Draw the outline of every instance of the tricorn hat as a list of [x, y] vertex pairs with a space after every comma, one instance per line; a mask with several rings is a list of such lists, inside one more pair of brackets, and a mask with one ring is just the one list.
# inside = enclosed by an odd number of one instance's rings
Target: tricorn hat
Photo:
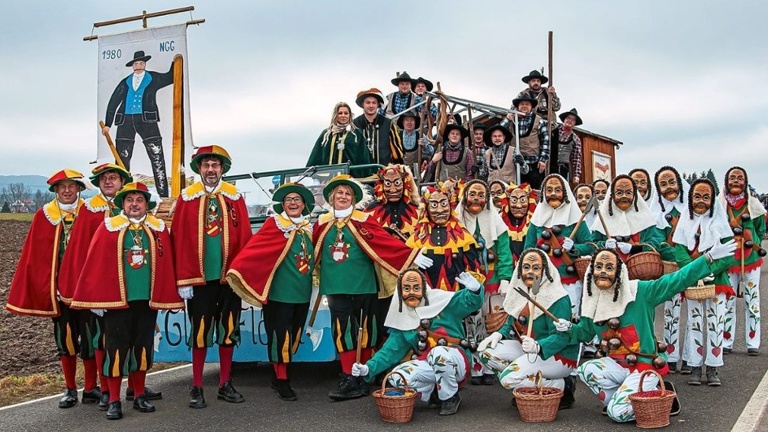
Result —
[[576, 119], [575, 124], [577, 126], [582, 124], [583, 123], [581, 118], [578, 114], [576, 108], [572, 108], [570, 111], [564, 112], [559, 115], [560, 120], [564, 122], [565, 118], [569, 115], [573, 115]]
[[504, 137], [504, 143], [510, 142], [513, 138], [511, 131], [506, 127], [497, 124], [486, 130], [483, 135], [483, 140], [486, 144], [486, 145], [490, 146], [494, 145], [491, 140], [491, 136], [494, 131], [499, 130], [503, 131]]
[[151, 55], [145, 55], [145, 51], [136, 51], [134, 54], [134, 58], [127, 63], [126, 62], [126, 67], [130, 67], [132, 66], [134, 62], [139, 61], [145, 62], [151, 59]]
[[417, 83], [422, 83], [426, 85], [427, 91], [432, 91], [434, 87], [432, 82], [422, 77], [420, 77], [412, 81], [412, 86], [415, 87]]
[[513, 107], [518, 108], [520, 102], [524, 101], [528, 101], [532, 104], [532, 108], [536, 107], [538, 103], [538, 100], [527, 93], [523, 93], [523, 95], [517, 98], [513, 99]]
[[315, 203], [314, 196], [310, 190], [300, 183], [289, 182], [282, 185], [275, 191], [272, 200], [274, 201], [273, 208], [278, 214], [284, 212], [283, 201], [288, 194], [293, 193], [299, 194], [303, 199], [305, 207], [302, 214], [307, 215], [311, 213]]
[[371, 89], [364, 90], [359, 92], [356, 97], [356, 103], [359, 107], [363, 108], [363, 102], [367, 97], [372, 96], [378, 99], [380, 105], [384, 105], [384, 97], [380, 90], [376, 88], [369, 88]]
[[523, 77], [522, 81], [527, 84], [530, 80], [531, 79], [538, 79], [540, 80], [542, 85], [548, 82], [548, 78], [540, 73], [540, 72], [536, 70], [532, 70], [528, 75]]
[[390, 81], [393, 85], [398, 86], [401, 81], [407, 81], [413, 84], [414, 80], [410, 77], [408, 73], [404, 71], [403, 73], [399, 74], [394, 78]]

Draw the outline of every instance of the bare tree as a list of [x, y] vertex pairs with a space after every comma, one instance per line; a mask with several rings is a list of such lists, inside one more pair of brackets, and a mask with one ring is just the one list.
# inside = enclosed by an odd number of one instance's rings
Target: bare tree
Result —
[[19, 201], [23, 201], [24, 199], [29, 197], [30, 193], [29, 188], [22, 183], [13, 183], [4, 187], [0, 190], [0, 194], [5, 201], [12, 203]]
[[43, 207], [47, 203], [53, 200], [55, 196], [52, 192], [44, 191], [38, 189], [32, 197], [32, 201], [35, 209], [30, 209], [31, 212], [35, 211]]

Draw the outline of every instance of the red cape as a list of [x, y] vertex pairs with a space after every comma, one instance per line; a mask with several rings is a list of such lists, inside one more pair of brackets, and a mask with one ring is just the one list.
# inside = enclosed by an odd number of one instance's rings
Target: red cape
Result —
[[[205, 214], [204, 203], [205, 191], [202, 183], [198, 182], [183, 190], [177, 202], [171, 233], [175, 259], [175, 267], [177, 282], [177, 286], [202, 285], [206, 283], [204, 272], [204, 224]], [[223, 219], [223, 263], [220, 283], [226, 283], [225, 275], [235, 257], [245, 246], [252, 235], [248, 213], [244, 200], [233, 185], [222, 181], [221, 187], [217, 195]]]
[[[278, 227], [278, 214], [268, 218], [256, 234], [251, 237], [247, 244], [238, 254], [232, 262], [227, 275], [230, 286], [239, 296], [248, 302], [255, 305], [268, 303], [268, 298], [274, 276], [279, 266], [285, 262], [286, 256], [297, 234], [296, 230], [290, 231], [289, 237], [285, 238], [285, 232]], [[287, 224], [292, 224], [289, 220]]]
[[[105, 220], [97, 229], [89, 248], [87, 256], [88, 268], [81, 273], [72, 298], [71, 307], [82, 309], [120, 309], [128, 307], [124, 270], [124, 258], [123, 251], [124, 237], [129, 226], [126, 216], [120, 215]], [[184, 304], [177, 291], [173, 266], [173, 254], [170, 237], [163, 221], [148, 215], [143, 227], [150, 241], [149, 252], [151, 271], [150, 298], [149, 306], [153, 309], [183, 309]]]

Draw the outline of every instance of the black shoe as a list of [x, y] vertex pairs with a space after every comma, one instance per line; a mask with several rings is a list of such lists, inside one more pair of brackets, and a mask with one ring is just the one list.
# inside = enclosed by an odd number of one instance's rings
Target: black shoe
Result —
[[472, 376], [470, 381], [471, 385], [477, 385], [475, 386], [483, 385], [483, 376]]
[[370, 390], [368, 385], [363, 377], [357, 377], [358, 385], [359, 388], [362, 393], [363, 396], [369, 396], [370, 394]]
[[206, 403], [204, 395], [203, 388], [201, 387], [192, 386], [189, 393], [190, 399], [188, 405], [190, 408], [199, 409], [206, 408]]
[[[158, 400], [162, 399], [162, 392], [156, 392], [145, 386], [144, 390], [144, 394], [148, 400]], [[130, 388], [126, 388], [126, 401], [134, 401], [134, 391]]]
[[105, 391], [106, 392], [101, 392], [101, 397], [98, 404], [99, 410], [103, 411], [107, 411], [109, 406], [109, 392]]
[[442, 416], [446, 416], [455, 414], [458, 410], [460, 406], [461, 402], [461, 397], [457, 391], [452, 397], [447, 400], [443, 401], [441, 408], [438, 414]]
[[88, 392], [84, 390], [82, 394], [82, 404], [91, 404], [100, 402], [101, 398], [101, 392], [99, 387], [95, 387], [92, 391]]
[[675, 374], [678, 372], [677, 363], [678, 362], [670, 362], [672, 363], [668, 363], [669, 371], [670, 374]]
[[110, 402], [108, 408], [106, 415], [106, 419], [113, 420], [122, 419], [123, 415], [120, 401]]
[[608, 416], [608, 411], [607, 406], [603, 406], [601, 410], [601, 415], [606, 416]]
[[721, 386], [721, 381], [718, 375], [717, 368], [715, 367], [709, 367], [708, 365], [706, 373], [707, 381], [708, 386]]
[[700, 386], [701, 384], [701, 367], [693, 367], [692, 370], [690, 377], [689, 377], [687, 382], [689, 385]]
[[350, 375], [342, 374], [341, 373], [338, 388], [329, 393], [329, 397], [334, 400], [339, 401], [354, 399], [364, 396], [363, 390], [359, 384], [357, 378]]
[[564, 392], [559, 404], [559, 410], [568, 409], [572, 407], [575, 401], [575, 396], [574, 398], [575, 390], [575, 377], [569, 376], [564, 378], [565, 385]]
[[244, 402], [244, 398], [240, 393], [236, 391], [232, 384], [232, 380], [228, 381], [218, 389], [218, 393], [217, 398], [232, 403], [240, 403]]
[[137, 410], [144, 413], [150, 413], [155, 411], [155, 406], [149, 402], [148, 398], [144, 395], [136, 397], [133, 403], [133, 409]]
[[727, 355], [732, 353], [732, 348], [723, 348], [722, 351], [723, 351], [723, 355]]
[[78, 398], [77, 389], [67, 389], [65, 393], [61, 398], [58, 404], [59, 408], [69, 408], [73, 407], [77, 404]]
[[679, 373], [682, 375], [690, 375], [692, 372], [692, 367], [688, 365], [686, 361], [683, 361]]
[[759, 354], [759, 350], [755, 348], [748, 348], [747, 353], [748, 356], [758, 356]]
[[494, 385], [496, 381], [496, 379], [495, 375], [491, 374], [483, 374], [482, 379], [482, 384], [487, 386]]
[[442, 407], [442, 402], [439, 398], [437, 389], [433, 389], [428, 402], [428, 408], [438, 408]]
[[276, 381], [276, 390], [278, 391], [278, 395], [281, 400], [288, 401], [296, 401], [297, 397], [294, 391], [291, 387], [287, 379], [284, 380], [278, 379]]

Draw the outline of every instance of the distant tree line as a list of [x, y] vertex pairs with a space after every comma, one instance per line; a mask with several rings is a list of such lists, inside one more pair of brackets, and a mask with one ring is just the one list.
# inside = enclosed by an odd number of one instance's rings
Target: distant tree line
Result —
[[714, 184], [715, 188], [715, 195], [719, 194], [719, 184], [711, 168], [709, 170], [698, 173], [694, 172], [689, 174], [684, 172], [681, 175], [685, 181], [691, 184], [697, 179], [701, 178], [705, 178], [709, 180]]
[[30, 213], [34, 212], [50, 201], [54, 199], [55, 195], [51, 192], [38, 189], [33, 193], [27, 186], [22, 183], [14, 183], [0, 188], [0, 199], [3, 203], [0, 212], [5, 213], [9, 213], [13, 212], [20, 213]]

